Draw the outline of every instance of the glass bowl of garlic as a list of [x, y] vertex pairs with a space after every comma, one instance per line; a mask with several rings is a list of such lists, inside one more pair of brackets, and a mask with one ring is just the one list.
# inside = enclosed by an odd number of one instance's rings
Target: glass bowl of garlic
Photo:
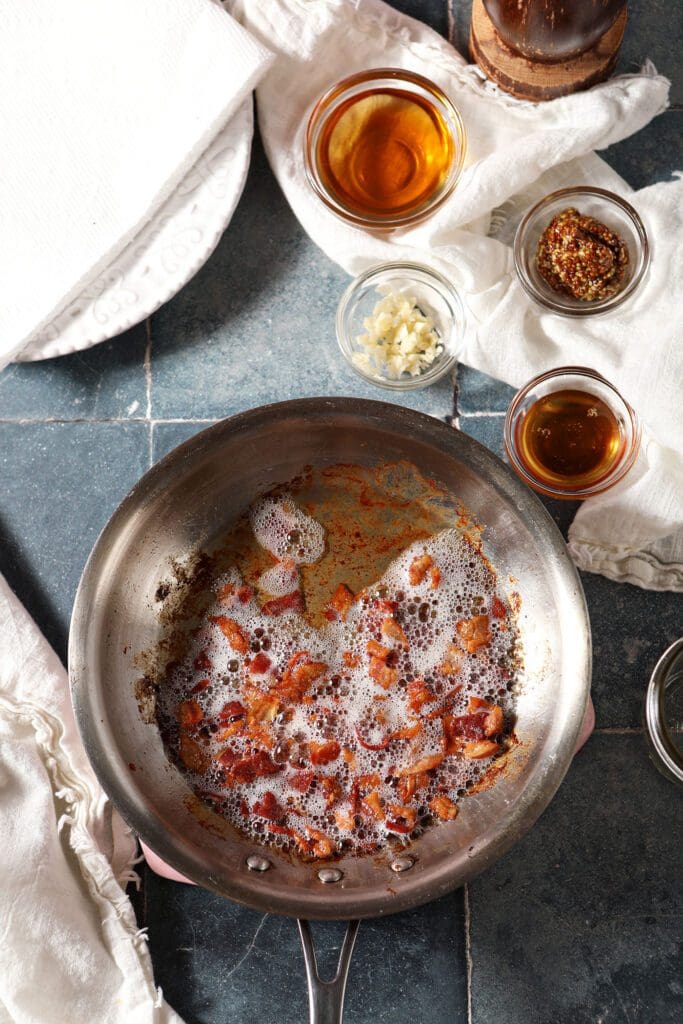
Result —
[[427, 266], [405, 262], [391, 262], [372, 267], [354, 279], [342, 296], [337, 310], [336, 331], [339, 346], [351, 368], [364, 379], [381, 387], [397, 390], [418, 389], [434, 383], [455, 366], [459, 346], [464, 333], [465, 317], [462, 302], [454, 286], [439, 272]]

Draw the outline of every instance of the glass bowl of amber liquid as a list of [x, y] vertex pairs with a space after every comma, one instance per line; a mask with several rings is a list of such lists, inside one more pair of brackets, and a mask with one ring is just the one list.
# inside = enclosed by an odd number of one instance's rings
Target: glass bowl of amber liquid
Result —
[[580, 500], [602, 493], [621, 480], [634, 464], [640, 447], [641, 427], [636, 413], [612, 384], [594, 370], [581, 367], [563, 367], [538, 375], [518, 391], [507, 410], [504, 426], [504, 445], [513, 468], [528, 485], [547, 496], [563, 499]]
[[[633, 295], [643, 279], [649, 265], [650, 251], [646, 230], [637, 212], [626, 200], [607, 190], [581, 186], [554, 191], [529, 209], [518, 226], [514, 242], [514, 263], [521, 285], [535, 302], [557, 314], [572, 317], [582, 317], [607, 313], [617, 308]], [[578, 217], [566, 218], [567, 224], [549, 242], [549, 230], [566, 211], [575, 210]], [[560, 274], [547, 273], [551, 261]]]
[[340, 81], [318, 99], [309, 117], [305, 138], [305, 165], [308, 181], [323, 203], [343, 220], [370, 230], [383, 231], [411, 227], [430, 215], [452, 194], [462, 171], [466, 148], [465, 131], [459, 112], [439, 87], [426, 78], [403, 69], [383, 68], [357, 73]]

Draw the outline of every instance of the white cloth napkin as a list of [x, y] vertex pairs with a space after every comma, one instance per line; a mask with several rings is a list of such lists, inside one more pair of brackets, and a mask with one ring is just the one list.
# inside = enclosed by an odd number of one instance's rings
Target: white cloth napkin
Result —
[[253, 89], [271, 56], [213, 0], [24, 0], [4, 0], [0, 41], [0, 274], [3, 295], [0, 305], [0, 366], [12, 358], [25, 342], [86, 286], [141, 229]]
[[122, 887], [130, 878], [137, 844], [95, 780], [78, 736], [69, 697], [66, 671], [29, 616], [0, 575], [0, 837], [2, 842], [0, 900], [0, 1022], [27, 1024], [183, 1024], [155, 988], [145, 934], [138, 931], [132, 906]]
[[[252, 34], [277, 48], [276, 60], [257, 88], [258, 118], [268, 156], [279, 182], [303, 227], [328, 255], [352, 274], [382, 260], [406, 258], [431, 264], [452, 279], [468, 307], [468, 327], [459, 360], [518, 386], [541, 370], [568, 364], [592, 366], [612, 381], [639, 412], [647, 427], [639, 463], [620, 486], [582, 506], [570, 531], [570, 550], [580, 567], [655, 589], [683, 589], [683, 354], [679, 312], [683, 302], [683, 264], [680, 245], [683, 210], [683, 183], [679, 180], [635, 193], [593, 152], [637, 131], [666, 107], [669, 83], [648, 65], [641, 74], [618, 77], [583, 93], [542, 104], [523, 103], [501, 93], [434, 31], [375, 0], [263, 0], [253, 5], [237, 1], [232, 8]], [[303, 132], [310, 106], [324, 89], [347, 74], [373, 66], [401, 66], [429, 76], [447, 92], [463, 115], [469, 147], [466, 169], [454, 194], [432, 218], [412, 231], [381, 238], [342, 223], [317, 200], [304, 177]], [[591, 183], [627, 195], [645, 221], [654, 253], [649, 278], [629, 306], [608, 317], [568, 320], [534, 308], [515, 278], [510, 244], [519, 215], [536, 199], [558, 187]]]

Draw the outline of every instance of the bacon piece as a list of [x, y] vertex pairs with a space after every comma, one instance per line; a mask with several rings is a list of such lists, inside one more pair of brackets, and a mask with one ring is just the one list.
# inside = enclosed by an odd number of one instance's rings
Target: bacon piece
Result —
[[250, 674], [261, 675], [267, 673], [271, 667], [271, 659], [265, 654], [260, 651], [247, 665], [247, 672]]
[[400, 779], [398, 785], [398, 792], [401, 799], [404, 804], [408, 803], [418, 791], [424, 788], [429, 784], [430, 776], [425, 772], [419, 774], [406, 776]]
[[253, 595], [253, 591], [251, 587], [244, 585], [237, 586], [229, 583], [218, 589], [217, 595], [219, 602], [229, 607], [233, 605], [237, 602], [244, 604], [248, 603], [251, 599]]
[[[417, 817], [417, 813], [415, 809], [409, 806], [399, 804], [389, 803], [388, 808], [394, 818], [404, 822], [408, 827], [408, 831], [411, 831], [415, 825]], [[386, 826], [389, 827], [388, 821]]]
[[358, 725], [354, 725], [354, 730], [359, 743], [365, 749], [376, 751], [386, 749], [391, 738], [388, 736], [383, 737], [378, 743], [374, 744], [364, 739], [361, 733]]
[[345, 621], [349, 610], [354, 601], [354, 596], [351, 590], [344, 583], [340, 583], [335, 590], [332, 596], [325, 607], [324, 612], [326, 618], [331, 621], [338, 619]]
[[379, 643], [376, 640], [372, 639], [366, 643], [366, 651], [372, 658], [376, 658], [385, 662], [390, 653], [390, 649]]
[[407, 649], [409, 645], [406, 635], [400, 624], [392, 617], [387, 617], [382, 621], [381, 631], [382, 635], [387, 638], [400, 645], [403, 649]]
[[357, 776], [356, 783], [360, 789], [370, 789], [379, 788], [381, 781], [379, 773], [370, 773], [368, 774]]
[[356, 668], [360, 663], [360, 658], [356, 655], [349, 651], [344, 651], [342, 654], [342, 659], [346, 667], [351, 668]]
[[191, 693], [196, 694], [206, 689], [210, 686], [211, 682], [210, 678], [206, 678], [198, 681], [191, 689]]
[[439, 587], [441, 580], [441, 572], [438, 566], [432, 565], [429, 570], [430, 582], [430, 589], [436, 589]]
[[378, 657], [371, 657], [368, 672], [371, 678], [385, 689], [388, 689], [397, 682], [399, 676], [398, 669], [388, 667], [384, 660]]
[[192, 663], [196, 671], [207, 671], [212, 667], [212, 663], [206, 651], [202, 649], [198, 654]]
[[473, 618], [460, 620], [456, 625], [456, 629], [462, 643], [465, 648], [469, 653], [474, 654], [482, 647], [489, 643], [491, 639], [491, 634], [488, 615], [484, 614], [471, 617]]
[[503, 731], [504, 725], [504, 717], [502, 708], [498, 705], [491, 704], [480, 698], [476, 697], [470, 697], [468, 704], [468, 713], [474, 713], [485, 710], [486, 714], [483, 724], [483, 735], [488, 738], [498, 735]]
[[503, 619], [506, 615], [506, 607], [502, 600], [496, 595], [494, 595], [491, 604], [491, 613], [494, 618]]
[[455, 675], [460, 671], [464, 659], [464, 655], [461, 649], [454, 644], [450, 644], [447, 650], [444, 658], [439, 667], [439, 671], [443, 674], [448, 675]]
[[212, 616], [208, 619], [220, 628], [221, 631], [227, 639], [230, 646], [236, 653], [245, 654], [249, 651], [249, 639], [245, 632], [235, 620], [225, 616]]
[[305, 770], [294, 774], [289, 781], [291, 788], [301, 793], [306, 793], [310, 787], [314, 777], [314, 772], [310, 770]]
[[426, 553], [422, 555], [415, 557], [410, 564], [408, 572], [410, 583], [415, 586], [421, 584], [425, 578], [428, 571], [433, 566], [433, 561], [432, 556]]
[[203, 774], [207, 769], [210, 762], [210, 758], [203, 746], [189, 736], [185, 733], [181, 733], [179, 740], [179, 756], [185, 767], [199, 774]]
[[391, 741], [397, 740], [412, 739], [416, 737], [420, 732], [422, 728], [422, 723], [418, 721], [413, 724], [414, 725], [406, 726], [393, 732], [390, 736]]
[[190, 699], [180, 703], [177, 710], [176, 715], [181, 729], [190, 729], [204, 719], [204, 714], [200, 706], [196, 700]]
[[326, 805], [328, 809], [332, 807], [342, 794], [341, 786], [335, 777], [331, 776], [321, 776], [319, 779], [322, 791], [326, 801]]
[[300, 652], [290, 660], [289, 664], [276, 688], [281, 695], [286, 699], [293, 702], [300, 702], [310, 685], [327, 672], [329, 666], [325, 663], [305, 660], [309, 658], [308, 652]]
[[372, 816], [379, 820], [384, 816], [381, 805], [379, 794], [376, 789], [374, 790], [361, 799], [361, 809], [365, 809], [369, 810]]
[[329, 741], [324, 743], [311, 742], [309, 745], [310, 749], [310, 759], [312, 764], [317, 765], [324, 765], [330, 763], [338, 758], [341, 751], [340, 744], [336, 741]]
[[428, 807], [442, 820], [449, 821], [455, 819], [458, 813], [458, 809], [456, 805], [449, 797], [444, 794], [436, 794], [430, 801]]
[[466, 742], [463, 747], [462, 753], [465, 758], [470, 759], [484, 759], [492, 756], [501, 749], [498, 744], [488, 739]]
[[408, 686], [408, 702], [407, 707], [410, 712], [416, 713], [420, 711], [424, 704], [434, 702], [437, 698], [435, 694], [428, 688], [422, 679], [415, 679]]
[[283, 769], [283, 765], [275, 764], [266, 751], [260, 750], [240, 758], [234, 761], [227, 772], [227, 779], [232, 783], [249, 783], [258, 777], [267, 777], [278, 773]]
[[436, 767], [444, 760], [444, 753], [425, 756], [414, 764], [400, 770], [395, 773], [399, 778], [412, 775], [419, 775]]
[[305, 832], [308, 839], [308, 848], [306, 852], [311, 853], [314, 857], [318, 859], [330, 857], [334, 851], [334, 846], [331, 840], [323, 833], [307, 825], [305, 825]]
[[237, 718], [244, 717], [246, 714], [246, 710], [240, 701], [235, 700], [226, 703], [220, 711], [218, 716], [221, 721], [231, 721]]
[[304, 604], [303, 597], [300, 591], [295, 591], [291, 593], [268, 601], [263, 604], [262, 609], [263, 614], [270, 616], [276, 616], [281, 614], [288, 610], [292, 610], [298, 612], [304, 612]]
[[334, 812], [334, 818], [339, 829], [347, 831], [352, 831], [355, 827], [355, 815], [350, 811], [340, 809]]
[[342, 758], [349, 767], [354, 771], [356, 767], [356, 758], [354, 752], [348, 748], [342, 748], [341, 754]]
[[442, 744], [446, 755], [461, 753], [465, 741], [472, 740], [478, 741], [484, 739], [484, 723], [486, 716], [486, 712], [477, 712], [477, 713], [460, 716], [444, 715], [442, 722], [443, 731]]
[[259, 816], [264, 817], [272, 821], [276, 821], [284, 816], [284, 810], [279, 804], [274, 794], [270, 791], [266, 791], [263, 795], [261, 799], [256, 801], [253, 805], [253, 813]]
[[248, 723], [251, 728], [257, 723], [271, 723], [277, 715], [280, 705], [278, 694], [272, 691], [264, 692], [254, 685], [246, 684], [243, 688], [243, 698], [247, 707]]

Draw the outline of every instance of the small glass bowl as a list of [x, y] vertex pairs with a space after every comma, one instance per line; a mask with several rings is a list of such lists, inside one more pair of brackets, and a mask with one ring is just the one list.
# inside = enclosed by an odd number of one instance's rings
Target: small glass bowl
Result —
[[[507, 410], [504, 423], [503, 437], [505, 449], [512, 466], [524, 482], [546, 496], [569, 500], [582, 500], [604, 492], [619, 482], [633, 466], [640, 448], [641, 426], [636, 413], [612, 384], [595, 371], [582, 367], [561, 367], [544, 373], [530, 380], [514, 397]], [[613, 460], [603, 474], [584, 486], [573, 485], [568, 481], [565, 486], [558, 480], [551, 482], [534, 474], [523, 459], [519, 442], [522, 423], [531, 408], [539, 399], [562, 390], [576, 390], [585, 392], [602, 400], [616, 418], [620, 432], [619, 448]]]
[[[443, 91], [427, 78], [400, 68], [378, 68], [351, 75], [337, 83], [318, 99], [310, 114], [305, 134], [304, 155], [306, 176], [312, 188], [325, 205], [343, 220], [364, 228], [382, 232], [411, 227], [430, 216], [452, 193], [462, 172], [466, 150], [466, 132], [459, 112]], [[437, 188], [418, 206], [380, 213], [364, 212], [349, 204], [326, 184], [319, 163], [319, 148], [329, 121], [342, 105], [363, 94], [398, 88], [418, 98], [434, 107], [446, 125], [453, 147], [453, 156], [448, 172]]]
[[683, 738], [680, 731], [683, 726], [683, 638], [679, 638], [664, 652], [654, 669], [647, 688], [644, 706], [644, 716], [651, 759], [662, 774], [683, 787]]
[[[555, 313], [571, 317], [584, 317], [608, 312], [622, 305], [637, 289], [649, 265], [650, 253], [647, 235], [640, 217], [630, 204], [614, 193], [601, 189], [581, 186], [559, 190], [546, 196], [526, 213], [519, 225], [514, 240], [514, 263], [520, 282], [528, 294], [539, 304]], [[575, 207], [581, 215], [590, 216], [603, 223], [619, 236], [628, 247], [629, 263], [619, 290], [608, 298], [591, 301], [580, 300], [553, 289], [538, 271], [536, 256], [540, 236], [555, 216], [569, 207]]]
[[[438, 272], [425, 266], [404, 262], [390, 262], [373, 267], [355, 278], [343, 294], [338, 305], [336, 320], [336, 333], [339, 346], [349, 365], [363, 379], [381, 387], [396, 390], [411, 390], [424, 387], [440, 379], [456, 364], [458, 347], [464, 333], [465, 319], [464, 309], [458, 293], [450, 282]], [[422, 312], [431, 317], [440, 336], [442, 351], [428, 369], [416, 376], [403, 375], [397, 378], [384, 373], [381, 369], [373, 370], [357, 365], [353, 357], [366, 352], [356, 339], [366, 333], [364, 320], [372, 314], [376, 305], [383, 297], [392, 292], [406, 294], [414, 298]]]

